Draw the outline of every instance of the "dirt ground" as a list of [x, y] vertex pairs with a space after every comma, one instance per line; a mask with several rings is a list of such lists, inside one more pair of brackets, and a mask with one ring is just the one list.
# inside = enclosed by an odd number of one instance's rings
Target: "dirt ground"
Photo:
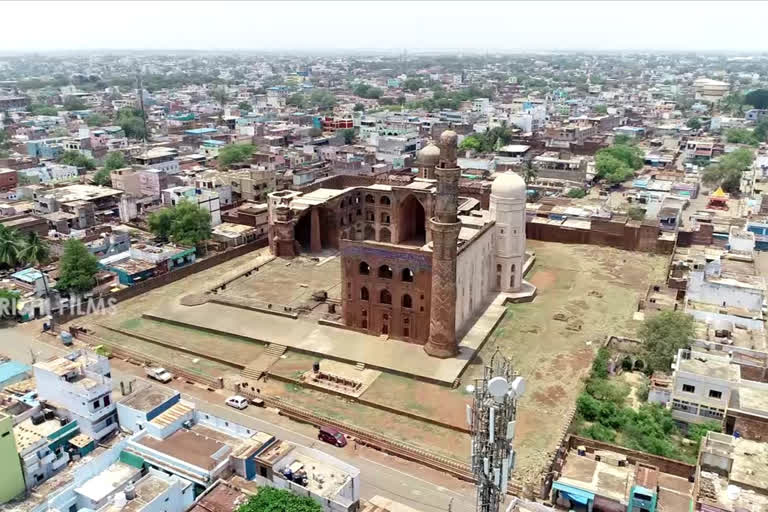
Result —
[[[527, 246], [537, 254], [536, 265], [526, 278], [538, 287], [538, 295], [533, 303], [509, 305], [507, 315], [461, 378], [461, 386], [454, 390], [391, 374], [382, 374], [361, 397], [455, 425], [465, 425], [465, 405], [471, 398], [463, 389], [482, 373], [482, 368], [498, 347], [505, 356], [512, 358], [516, 370], [527, 379], [527, 391], [519, 405], [517, 431], [518, 473], [522, 476], [540, 471], [559, 442], [598, 346], [609, 334], [632, 335], [639, 324], [631, 319], [638, 301], [650, 283], [664, 278], [667, 258], [603, 247], [559, 244], [529, 241]], [[104, 322], [119, 328], [170, 339], [183, 340], [185, 347], [217, 352], [241, 361], [251, 361], [264, 351], [264, 346], [232, 337], [219, 336], [142, 319], [141, 314], [184, 295], [204, 289], [224, 273], [252, 263], [263, 254], [253, 253], [119, 304], [117, 315], [106, 318], [89, 318], [89, 323]], [[317, 391], [306, 390], [274, 379], [259, 384], [263, 391], [280, 396], [293, 403], [368, 428], [384, 432], [392, 437], [428, 447], [439, 453], [467, 461], [469, 454], [469, 437], [454, 430], [422, 422]], [[149, 343], [119, 335], [109, 334], [121, 343], [130, 343], [132, 348], [177, 358], [178, 364], [203, 368], [213, 374], [232, 373], [232, 369], [205, 359], [193, 363], [191, 358]], [[275, 374], [296, 377], [310, 368], [315, 358], [290, 351], [271, 368]], [[243, 292], [235, 284], [230, 292]]]
[[[562, 432], [567, 428], [570, 415], [599, 344], [610, 334], [632, 335], [640, 323], [631, 319], [638, 302], [651, 282], [662, 279], [665, 274], [667, 258], [597, 246], [575, 245], [528, 241], [528, 247], [537, 253], [537, 261], [527, 279], [538, 287], [538, 294], [533, 303], [509, 305], [507, 315], [462, 377], [462, 387], [482, 374], [483, 363], [489, 359], [497, 348], [512, 360], [517, 372], [526, 379], [526, 393], [519, 404], [516, 444], [518, 456], [518, 474], [540, 470], [560, 441]], [[552, 318], [560, 312], [562, 320]], [[458, 389], [455, 394], [462, 397]]]

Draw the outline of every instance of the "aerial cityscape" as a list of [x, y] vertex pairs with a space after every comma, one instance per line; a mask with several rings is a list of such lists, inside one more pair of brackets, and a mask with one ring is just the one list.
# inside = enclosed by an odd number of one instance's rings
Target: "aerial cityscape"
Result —
[[26, 512], [768, 512], [768, 55], [762, 39], [768, 6], [755, 2], [371, 2], [7, 2], [0, 48], [0, 511]]

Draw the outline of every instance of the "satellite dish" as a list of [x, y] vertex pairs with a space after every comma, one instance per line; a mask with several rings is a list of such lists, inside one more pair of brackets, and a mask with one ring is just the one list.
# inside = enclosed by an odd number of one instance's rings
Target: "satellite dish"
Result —
[[525, 391], [525, 382], [523, 378], [518, 376], [514, 380], [511, 386], [515, 393], [515, 397], [521, 397]]
[[507, 392], [509, 388], [508, 381], [502, 376], [491, 378], [488, 382], [487, 388], [490, 395], [496, 398], [500, 398], [504, 396]]
[[465, 387], [466, 392], [472, 394], [470, 393], [474, 393], [475, 389], [475, 386], [471, 384], [470, 384]]

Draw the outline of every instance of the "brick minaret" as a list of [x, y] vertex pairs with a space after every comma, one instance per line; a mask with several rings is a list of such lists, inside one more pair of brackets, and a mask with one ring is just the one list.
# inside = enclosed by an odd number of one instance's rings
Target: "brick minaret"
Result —
[[429, 220], [433, 244], [430, 323], [430, 335], [424, 350], [431, 356], [443, 358], [453, 357], [458, 353], [455, 327], [456, 309], [456, 284], [457, 242], [461, 224], [457, 217], [458, 203], [458, 190], [460, 171], [457, 162], [457, 135], [454, 131], [449, 130], [443, 132], [440, 138], [440, 160], [435, 170], [437, 181], [437, 190], [435, 216]]

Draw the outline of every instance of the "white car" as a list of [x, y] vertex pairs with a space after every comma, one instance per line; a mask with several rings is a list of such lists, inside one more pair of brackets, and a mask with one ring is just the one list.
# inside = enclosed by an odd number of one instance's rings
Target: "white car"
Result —
[[248, 405], [248, 399], [239, 395], [235, 395], [226, 399], [225, 403], [231, 407], [241, 410], [246, 408]]

